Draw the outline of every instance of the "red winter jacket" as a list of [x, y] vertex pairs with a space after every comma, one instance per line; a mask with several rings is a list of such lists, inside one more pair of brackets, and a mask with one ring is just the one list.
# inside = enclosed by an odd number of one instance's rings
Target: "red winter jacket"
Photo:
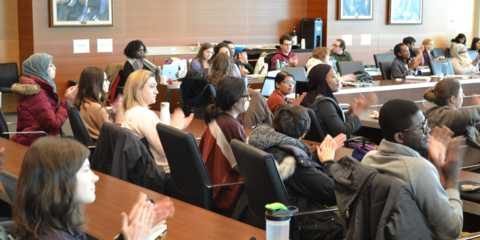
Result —
[[[64, 97], [62, 100], [58, 109], [56, 109], [58, 98], [54, 92], [53, 88], [50, 84], [39, 78], [34, 76], [21, 76], [18, 84], [14, 84], [11, 89], [18, 94], [19, 100], [17, 107], [18, 118], [17, 123], [17, 132], [32, 131], [44, 131], [50, 136], [55, 136], [60, 135], [60, 129], [68, 117], [65, 101], [68, 100], [72, 101], [72, 100]], [[43, 134], [16, 134], [10, 139], [13, 141], [29, 147], [37, 138], [44, 136]]]

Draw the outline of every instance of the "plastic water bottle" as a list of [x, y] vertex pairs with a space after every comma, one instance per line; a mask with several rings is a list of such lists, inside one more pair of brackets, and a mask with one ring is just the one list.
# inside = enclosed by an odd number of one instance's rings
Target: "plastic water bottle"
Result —
[[163, 123], [169, 125], [170, 123], [170, 106], [169, 102], [161, 102], [161, 106], [160, 119]]
[[298, 208], [291, 206], [288, 208], [283, 205], [284, 204], [278, 203], [266, 204], [267, 210], [265, 214], [266, 224], [266, 240], [288, 240], [289, 238], [290, 222], [292, 214], [298, 212]]
[[278, 59], [277, 58], [275, 68], [276, 70], [280, 69], [280, 63]]

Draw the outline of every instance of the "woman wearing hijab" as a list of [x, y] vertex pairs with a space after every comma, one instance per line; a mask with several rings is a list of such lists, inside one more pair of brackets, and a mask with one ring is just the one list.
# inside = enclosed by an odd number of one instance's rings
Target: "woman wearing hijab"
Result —
[[478, 63], [478, 54], [474, 61], [472, 61], [467, 51], [467, 48], [462, 44], [458, 44], [454, 46], [451, 52], [452, 53], [452, 57], [451, 64], [455, 74], [468, 74], [476, 71], [476, 67]]
[[[19, 83], [12, 86], [12, 90], [18, 94], [19, 100], [17, 107], [18, 118], [17, 121], [17, 132], [45, 131], [49, 136], [61, 135], [61, 128], [68, 116], [65, 101], [69, 100], [73, 102], [78, 91], [76, 86], [70, 87], [66, 91], [60, 102], [58, 96], [54, 81], [56, 70], [55, 66], [52, 62], [53, 57], [44, 53], [38, 53], [31, 56], [22, 63], [22, 76], [20, 78]], [[38, 134], [17, 134], [12, 137], [11, 140], [29, 147], [35, 140], [44, 135], [40, 133]]]
[[374, 104], [378, 101], [375, 94], [369, 94], [366, 98], [361, 95], [351, 101], [349, 110], [344, 114], [339, 105], [333, 93], [339, 91], [340, 83], [333, 68], [329, 65], [325, 64], [319, 64], [312, 68], [308, 76], [309, 80], [307, 84], [309, 89], [306, 95], [300, 105], [310, 108], [315, 110], [317, 118], [323, 133], [328, 134], [332, 136], [336, 136], [343, 133], [343, 134], [347, 135], [347, 140], [354, 133], [359, 130], [362, 126], [359, 116], [368, 106]]

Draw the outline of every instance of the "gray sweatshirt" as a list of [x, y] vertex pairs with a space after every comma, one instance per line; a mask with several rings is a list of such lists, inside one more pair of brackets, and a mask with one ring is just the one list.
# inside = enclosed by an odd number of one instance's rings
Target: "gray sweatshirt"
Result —
[[384, 139], [380, 144], [378, 151], [368, 153], [363, 160], [362, 163], [376, 168], [380, 172], [395, 178], [405, 185], [414, 194], [417, 205], [422, 213], [424, 219], [432, 234], [433, 239], [455, 239], [461, 234], [463, 225], [463, 206], [458, 189], [448, 189], [445, 191], [440, 182], [438, 172], [434, 165], [424, 158], [416, 151], [408, 147], [401, 144], [391, 142]]

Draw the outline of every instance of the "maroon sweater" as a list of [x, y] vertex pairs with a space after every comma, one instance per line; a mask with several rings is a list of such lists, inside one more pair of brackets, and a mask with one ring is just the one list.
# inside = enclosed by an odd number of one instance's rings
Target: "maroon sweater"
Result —
[[290, 58], [292, 58], [296, 57], [295, 53], [291, 52], [290, 52], [288, 56], [284, 54], [282, 50], [278, 48], [276, 54], [272, 57], [271, 62], [271, 66], [270, 70], [275, 70], [275, 67], [277, 59], [281, 62], [286, 61], [290, 61]]

